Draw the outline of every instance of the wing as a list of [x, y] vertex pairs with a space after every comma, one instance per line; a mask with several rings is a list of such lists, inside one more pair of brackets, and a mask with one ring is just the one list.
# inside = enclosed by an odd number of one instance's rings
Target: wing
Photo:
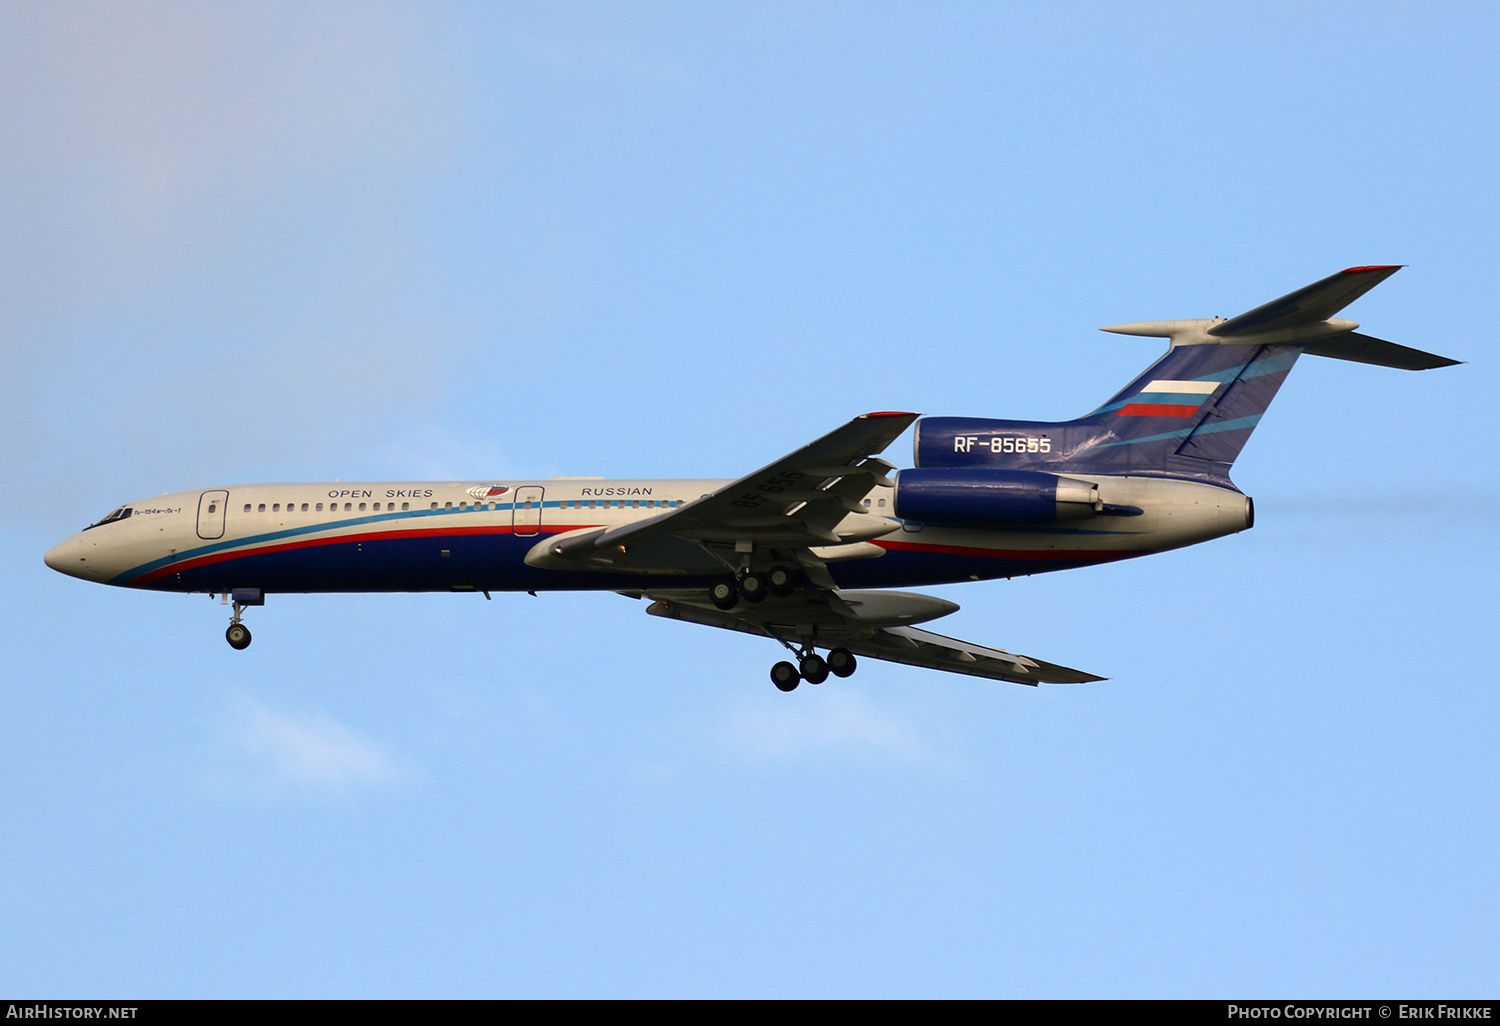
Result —
[[914, 625], [957, 611], [957, 604], [931, 596], [893, 591], [838, 591], [820, 556], [833, 559], [826, 546], [857, 549], [864, 540], [890, 533], [892, 521], [866, 513], [860, 502], [874, 484], [891, 485], [886, 473], [894, 467], [877, 456], [919, 416], [912, 413], [870, 413], [857, 418], [786, 457], [682, 507], [620, 527], [587, 529], [540, 542], [525, 559], [530, 566], [669, 574], [723, 573], [735, 554], [778, 549], [804, 566], [810, 580], [786, 596], [772, 596], [725, 611], [715, 607], [704, 589], [655, 588], [626, 594], [653, 599], [650, 614], [774, 638], [790, 645], [848, 649], [857, 655], [1023, 684], [1091, 682], [1105, 678], [917, 629]]
[[[706, 496], [659, 515], [615, 528], [585, 530], [542, 542], [526, 557], [529, 564], [543, 567], [685, 574], [722, 571], [725, 563], [710, 550], [798, 549], [855, 543], [890, 532], [891, 521], [867, 514], [859, 502], [874, 484], [891, 484], [886, 475], [894, 466], [876, 457], [919, 416], [913, 413], [882, 412], [863, 415], [793, 453]], [[816, 584], [832, 587], [820, 561], [801, 555]]]
[[1107, 679], [1078, 670], [932, 633], [911, 625], [956, 611], [958, 605], [926, 595], [885, 591], [863, 592], [804, 588], [787, 597], [772, 596], [755, 605], [745, 605], [727, 612], [714, 607], [701, 592], [685, 590], [646, 591], [643, 596], [654, 600], [647, 611], [653, 615], [769, 637], [789, 644], [806, 644], [825, 649], [844, 646], [857, 655], [1019, 684], [1061, 683], [1078, 684]]

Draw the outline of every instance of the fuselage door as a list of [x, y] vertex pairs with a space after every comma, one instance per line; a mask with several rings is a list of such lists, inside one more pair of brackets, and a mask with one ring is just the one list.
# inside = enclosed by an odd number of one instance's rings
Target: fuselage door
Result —
[[200, 538], [210, 540], [222, 538], [225, 532], [225, 518], [228, 495], [227, 490], [212, 490], [201, 493], [198, 511], [197, 532]]
[[534, 536], [539, 533], [544, 489], [540, 486], [523, 486], [515, 490], [513, 501], [513, 533], [519, 536]]

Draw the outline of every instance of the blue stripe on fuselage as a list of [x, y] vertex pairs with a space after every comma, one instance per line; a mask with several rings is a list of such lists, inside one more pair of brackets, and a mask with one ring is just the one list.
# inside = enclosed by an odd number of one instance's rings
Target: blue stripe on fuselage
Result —
[[363, 525], [426, 517], [470, 514], [480, 512], [500, 512], [514, 509], [514, 503], [499, 503], [493, 511], [485, 508], [421, 510], [374, 514], [326, 523], [296, 527], [212, 543], [142, 564], [111, 579], [108, 583], [121, 586], [138, 577], [164, 567], [230, 549], [260, 545], [292, 538], [339, 530]]

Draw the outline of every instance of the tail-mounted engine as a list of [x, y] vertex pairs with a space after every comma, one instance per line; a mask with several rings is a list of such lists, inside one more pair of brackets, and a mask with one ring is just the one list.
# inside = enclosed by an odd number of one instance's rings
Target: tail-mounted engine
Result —
[[993, 526], [1055, 523], [1101, 515], [1139, 515], [1139, 508], [1106, 505], [1100, 500], [1098, 485], [1088, 481], [1033, 471], [974, 468], [903, 469], [896, 478], [895, 513], [900, 519], [941, 526]]

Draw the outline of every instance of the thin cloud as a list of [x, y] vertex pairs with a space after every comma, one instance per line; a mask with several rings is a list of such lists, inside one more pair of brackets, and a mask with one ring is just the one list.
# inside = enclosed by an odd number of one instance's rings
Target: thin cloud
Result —
[[682, 68], [655, 55], [628, 52], [618, 41], [581, 41], [575, 38], [566, 44], [527, 33], [518, 37], [517, 41], [521, 49], [537, 60], [565, 73], [615, 73], [631, 78], [664, 82], [685, 86], [694, 85], [692, 77]]
[[[431, 251], [404, 214], [410, 198], [448, 168], [461, 107], [446, 60], [447, 21], [394, 6], [206, 5], [185, 0], [13, 6], [0, 10], [6, 60], [0, 62], [0, 216], [0, 426], [11, 443], [0, 454], [0, 468], [45, 489], [70, 480], [125, 494], [191, 485], [269, 458], [294, 474], [316, 474], [322, 452], [341, 450], [349, 424], [396, 432], [388, 416], [370, 425], [369, 410], [427, 408], [443, 390], [467, 335], [460, 315], [443, 301]], [[227, 448], [215, 430], [252, 410], [260, 424]]]
[[239, 783], [307, 792], [346, 792], [365, 788], [394, 786], [409, 780], [414, 774], [378, 743], [362, 736], [325, 712], [298, 713], [273, 709], [255, 698], [240, 697], [233, 708], [230, 744], [234, 760], [240, 764]]
[[827, 754], [866, 754], [912, 762], [927, 762], [934, 757], [933, 749], [914, 725], [879, 707], [858, 691], [822, 693], [776, 705], [763, 702], [744, 703], [732, 711], [723, 733], [723, 741], [730, 750], [755, 760], [780, 761]]
[[1419, 493], [1377, 492], [1373, 494], [1307, 494], [1278, 497], [1273, 495], [1257, 497], [1259, 511], [1286, 516], [1317, 518], [1351, 518], [1396, 520], [1417, 517], [1494, 517], [1499, 506], [1495, 495], [1478, 492], [1464, 492], [1447, 491]]

